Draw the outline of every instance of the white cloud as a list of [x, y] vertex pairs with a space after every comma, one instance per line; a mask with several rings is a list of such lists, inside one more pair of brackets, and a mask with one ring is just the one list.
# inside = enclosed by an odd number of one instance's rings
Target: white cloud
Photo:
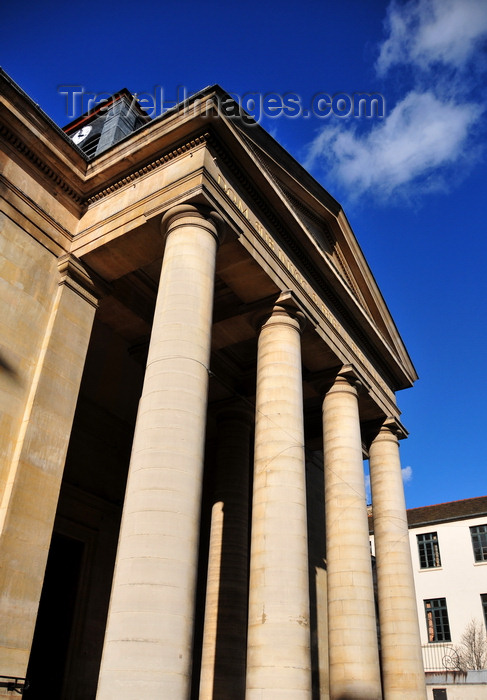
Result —
[[377, 196], [387, 196], [399, 188], [420, 179], [425, 186], [425, 178], [429, 177], [427, 188], [431, 189], [439, 186], [442, 181], [441, 167], [454, 163], [462, 157], [472, 128], [484, 110], [474, 103], [456, 104], [452, 101], [443, 101], [430, 92], [411, 91], [394, 108], [388, 116], [367, 134], [358, 134], [356, 129], [344, 130], [342, 125], [326, 126], [310, 145], [305, 167], [309, 168], [320, 162], [328, 167], [333, 178], [346, 186], [352, 196], [358, 196], [372, 189]]
[[428, 69], [439, 63], [460, 70], [465, 67], [477, 48], [479, 43], [487, 34], [487, 8], [484, 0], [411, 0], [405, 3], [392, 2], [388, 9], [386, 24], [390, 35], [382, 45], [376, 66], [379, 75], [384, 75], [394, 64], [411, 64], [422, 69]]
[[413, 471], [411, 467], [412, 466], [407, 466], [403, 468], [402, 469], [402, 478], [404, 483], [407, 483], [411, 481], [413, 477]]
[[366, 502], [369, 503], [371, 502], [371, 482], [369, 473], [364, 475], [365, 484], [366, 498]]
[[388, 7], [386, 25], [388, 33], [380, 48], [376, 69], [386, 82], [384, 92], [387, 96], [388, 74], [393, 65], [401, 71], [394, 76], [393, 90], [403, 82], [404, 93], [383, 120], [372, 120], [365, 124], [354, 119], [326, 124], [309, 145], [304, 167], [325, 167], [332, 184], [345, 186], [351, 199], [367, 194], [383, 200], [393, 195], [406, 196], [442, 189], [447, 190], [469, 170], [470, 163], [480, 156], [479, 143], [480, 119], [485, 111], [483, 95], [486, 91], [482, 83], [475, 80], [487, 67], [479, 50], [481, 40], [487, 37], [487, 0], [409, 0], [403, 3], [393, 0]]

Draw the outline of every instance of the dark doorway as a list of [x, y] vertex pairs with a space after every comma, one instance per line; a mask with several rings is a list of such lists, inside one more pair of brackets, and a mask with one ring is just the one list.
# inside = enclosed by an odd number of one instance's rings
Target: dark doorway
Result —
[[68, 658], [69, 643], [72, 632], [84, 550], [84, 542], [53, 532], [34, 636], [27, 674], [29, 685], [23, 696], [29, 700], [41, 700], [48, 697], [52, 700], [63, 700], [63, 684]]

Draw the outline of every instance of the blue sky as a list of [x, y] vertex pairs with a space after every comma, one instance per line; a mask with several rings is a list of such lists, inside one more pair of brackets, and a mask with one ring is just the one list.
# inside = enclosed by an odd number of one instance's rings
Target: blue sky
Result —
[[103, 3], [89, 1], [75, 4], [5, 0], [3, 8], [0, 65], [60, 126], [71, 121], [59, 85], [80, 85], [88, 93], [112, 93], [121, 88], [152, 94], [160, 86], [167, 100], [176, 99], [179, 85], [191, 93], [216, 82], [233, 94], [295, 93], [308, 106], [317, 94], [380, 93], [385, 99], [384, 117], [324, 116], [261, 118], [266, 129], [342, 203], [420, 376], [414, 388], [400, 393], [398, 399], [410, 437], [401, 444], [407, 504], [412, 507], [487, 494], [486, 398], [487, 384], [484, 363], [486, 343], [487, 253], [485, 218], [486, 181], [487, 3], [483, 0], [409, 0], [400, 3], [377, 0], [315, 0], [232, 3], [220, 2]]

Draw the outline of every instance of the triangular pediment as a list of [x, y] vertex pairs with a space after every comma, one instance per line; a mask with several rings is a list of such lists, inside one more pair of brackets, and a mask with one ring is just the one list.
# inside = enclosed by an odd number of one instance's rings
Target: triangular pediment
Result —
[[[406, 349], [376, 282], [341, 206], [265, 131], [258, 125], [249, 126], [236, 120], [223, 117], [216, 130], [224, 145], [228, 157], [238, 163], [238, 181], [240, 185], [246, 180], [258, 186], [259, 198], [265, 197], [265, 204], [292, 234], [296, 246], [301, 243], [303, 256], [312, 257], [337, 301], [338, 307], [346, 310], [347, 316], [351, 318], [361, 337], [367, 336], [372, 341], [377, 352], [392, 357], [414, 381], [417, 376]], [[313, 242], [315, 248], [319, 249], [319, 255], [313, 255], [312, 246], [306, 246], [306, 239]]]

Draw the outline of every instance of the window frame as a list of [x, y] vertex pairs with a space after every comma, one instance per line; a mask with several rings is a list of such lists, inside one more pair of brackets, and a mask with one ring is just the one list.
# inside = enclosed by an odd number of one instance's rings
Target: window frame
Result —
[[446, 598], [435, 598], [433, 599], [425, 599], [424, 602], [427, 635], [428, 643], [440, 643], [451, 642], [451, 633]]
[[441, 568], [441, 557], [439, 545], [438, 532], [428, 532], [426, 533], [420, 533], [416, 535], [417, 541], [419, 559], [420, 569], [423, 570]]
[[479, 524], [481, 525], [469, 526], [475, 563], [480, 563], [487, 562], [487, 524]]
[[487, 630], [487, 593], [483, 593], [485, 594], [480, 594], [481, 599], [482, 611], [483, 609], [484, 622]]

